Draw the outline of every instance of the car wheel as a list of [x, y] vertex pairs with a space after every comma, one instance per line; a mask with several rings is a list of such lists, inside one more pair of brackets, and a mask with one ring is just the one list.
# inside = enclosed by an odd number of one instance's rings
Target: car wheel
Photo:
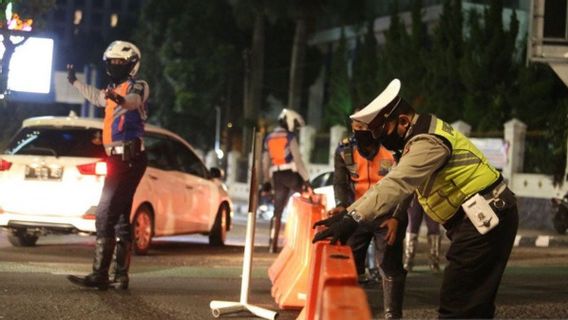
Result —
[[26, 230], [16, 230], [12, 232], [8, 235], [8, 239], [11, 244], [16, 247], [30, 247], [35, 246], [36, 243], [38, 239], [38, 236], [32, 235], [27, 233]]
[[223, 246], [225, 242], [227, 234], [227, 224], [229, 212], [227, 205], [223, 204], [219, 209], [216, 216], [214, 224], [209, 234], [209, 244], [213, 246]]
[[152, 210], [147, 206], [141, 206], [137, 211], [134, 218], [132, 225], [133, 232], [133, 250], [136, 255], [146, 255], [150, 247], [152, 239], [153, 233], [153, 217]]

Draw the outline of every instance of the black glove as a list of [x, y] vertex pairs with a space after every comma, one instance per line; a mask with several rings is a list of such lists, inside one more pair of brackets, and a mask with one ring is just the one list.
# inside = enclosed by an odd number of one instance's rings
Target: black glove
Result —
[[314, 227], [321, 225], [329, 227], [325, 230], [317, 233], [313, 238], [312, 243], [314, 243], [325, 239], [331, 237], [330, 244], [336, 244], [339, 239], [341, 244], [346, 244], [348, 239], [355, 231], [359, 225], [353, 218], [353, 217], [347, 214], [347, 210], [341, 213], [324, 220], [319, 221], [314, 224]]
[[72, 64], [68, 64], [67, 67], [67, 78], [70, 84], [73, 85], [73, 83], [77, 80], [75, 72], [74, 65]]

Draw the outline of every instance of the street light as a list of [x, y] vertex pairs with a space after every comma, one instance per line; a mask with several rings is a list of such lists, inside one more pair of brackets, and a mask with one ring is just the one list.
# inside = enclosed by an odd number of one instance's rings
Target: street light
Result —
[[220, 142], [221, 122], [221, 110], [219, 106], [215, 106], [216, 114], [216, 123], [215, 140], [215, 144], [214, 149], [218, 159], [220, 160], [223, 158], [224, 154], [220, 147]]

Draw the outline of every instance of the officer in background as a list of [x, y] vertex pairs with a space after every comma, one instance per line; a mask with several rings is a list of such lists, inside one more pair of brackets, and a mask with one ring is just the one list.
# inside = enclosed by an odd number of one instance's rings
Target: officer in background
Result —
[[278, 239], [281, 223], [282, 213], [287, 203], [290, 196], [294, 193], [303, 191], [307, 189], [311, 191], [308, 180], [309, 176], [303, 161], [299, 148], [297, 136], [295, 130], [305, 125], [303, 118], [295, 111], [284, 108], [278, 118], [278, 126], [266, 137], [264, 142], [263, 165], [263, 175], [265, 179], [272, 178], [274, 194], [274, 212], [271, 221], [269, 244], [269, 253], [276, 253], [278, 246]]
[[414, 259], [418, 242], [418, 236], [420, 229], [420, 225], [424, 219], [427, 229], [427, 239], [429, 246], [429, 266], [432, 272], [436, 273], [440, 272], [440, 250], [441, 246], [440, 225], [429, 217], [430, 216], [424, 214], [424, 211], [420, 205], [417, 198], [414, 197], [408, 210], [408, 224], [405, 241], [404, 258], [404, 268], [410, 272], [414, 266]]
[[344, 243], [363, 221], [370, 221], [386, 214], [401, 201], [416, 191], [419, 202], [429, 216], [444, 226], [451, 243], [446, 256], [448, 264], [444, 271], [438, 312], [440, 318], [493, 318], [495, 313], [495, 300], [499, 285], [512, 249], [518, 226], [518, 216], [515, 196], [508, 188], [499, 172], [489, 164], [485, 156], [464, 136], [445, 122], [432, 115], [420, 115], [404, 100], [399, 95], [400, 81], [396, 78], [378, 97], [362, 110], [352, 115], [352, 119], [365, 123], [369, 131], [389, 150], [402, 150], [402, 156], [397, 166], [377, 184], [342, 213], [324, 220], [327, 229], [316, 234], [313, 241], [318, 241], [331, 237], [334, 244], [338, 240]]
[[106, 160], [108, 170], [96, 214], [96, 240], [95, 255], [91, 273], [84, 277], [69, 275], [68, 279], [74, 284], [85, 287], [92, 287], [104, 290], [110, 286], [109, 269], [114, 253], [116, 258], [113, 281], [122, 289], [127, 289], [129, 285], [128, 273], [132, 248], [132, 240], [130, 216], [134, 194], [147, 166], [147, 160], [143, 145], [144, 123], [147, 117], [146, 101], [149, 95], [149, 88], [147, 82], [134, 79], [140, 65], [141, 53], [137, 47], [131, 43], [123, 41], [113, 41], [104, 53], [103, 58], [111, 82], [104, 91], [77, 81], [73, 65], [68, 65], [68, 80], [80, 93], [94, 105], [105, 108], [103, 132], [103, 143], [108, 156]]
[[[364, 129], [364, 124], [352, 119], [351, 126], [353, 133], [352, 137], [344, 139], [336, 150], [334, 158], [334, 175], [333, 183], [336, 202], [336, 207], [329, 212], [332, 215], [341, 213], [355, 201], [365, 194], [372, 186], [380, 181], [391, 169], [395, 163], [392, 153], [380, 145], [378, 141], [372, 137], [371, 132]], [[381, 273], [385, 314], [385, 319], [402, 318], [402, 304], [406, 274], [402, 262], [402, 245], [407, 216], [405, 210], [400, 210], [398, 220], [402, 220], [397, 229], [398, 233], [394, 239], [387, 238], [388, 229], [387, 222], [392, 217], [390, 213], [372, 221], [366, 221], [361, 223], [355, 232], [348, 240], [348, 244], [352, 249], [360, 283], [369, 282], [365, 269], [365, 262], [369, 245], [374, 238], [376, 251], [375, 257]]]

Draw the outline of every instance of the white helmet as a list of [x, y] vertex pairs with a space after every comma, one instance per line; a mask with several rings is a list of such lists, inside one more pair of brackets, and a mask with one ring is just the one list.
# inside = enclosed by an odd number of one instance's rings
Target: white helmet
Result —
[[288, 131], [293, 132], [297, 127], [301, 127], [305, 125], [304, 119], [303, 119], [301, 115], [296, 112], [295, 111], [284, 108], [280, 114], [278, 118], [278, 119], [281, 123], [286, 125]]
[[[108, 46], [103, 55], [103, 61], [105, 62], [107, 74], [115, 81], [123, 81], [129, 77], [134, 77], [137, 73], [140, 65], [141, 53], [139, 49], [132, 43], [124, 41], [114, 41]], [[119, 59], [124, 61], [124, 63], [116, 64], [111, 63], [111, 59]]]

